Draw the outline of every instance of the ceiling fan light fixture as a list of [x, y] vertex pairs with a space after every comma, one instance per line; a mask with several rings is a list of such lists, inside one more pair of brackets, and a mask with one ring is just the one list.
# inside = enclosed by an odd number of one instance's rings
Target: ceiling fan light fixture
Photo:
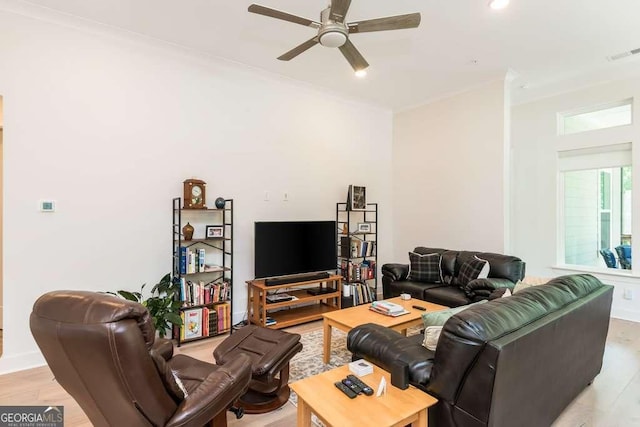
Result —
[[359, 78], [363, 78], [366, 77], [367, 73], [366, 69], [362, 69], [355, 71], [355, 76]]
[[343, 33], [339, 31], [327, 31], [320, 35], [319, 42], [322, 46], [336, 48], [334, 47], [339, 47], [345, 44], [347, 40], [347, 36]]
[[491, 0], [489, 4], [490, 7], [495, 10], [500, 10], [506, 8], [509, 4], [509, 0]]

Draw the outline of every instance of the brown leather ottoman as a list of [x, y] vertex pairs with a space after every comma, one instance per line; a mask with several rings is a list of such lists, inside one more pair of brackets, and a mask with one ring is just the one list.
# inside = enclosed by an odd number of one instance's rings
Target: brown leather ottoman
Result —
[[248, 325], [236, 331], [226, 339], [214, 350], [213, 355], [218, 365], [223, 365], [232, 360], [240, 353], [245, 353], [251, 358], [252, 376], [247, 393], [242, 396], [236, 404], [247, 413], [262, 413], [274, 410], [285, 404], [291, 392], [288, 386], [289, 374], [289, 360], [301, 350], [300, 335], [253, 325]]

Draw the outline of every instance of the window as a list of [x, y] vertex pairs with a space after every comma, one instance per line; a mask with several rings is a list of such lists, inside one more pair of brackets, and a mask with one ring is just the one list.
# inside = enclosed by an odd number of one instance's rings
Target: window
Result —
[[611, 250], [618, 258], [615, 247], [631, 243], [631, 217], [632, 185], [631, 144], [619, 144], [611, 146], [561, 152], [559, 158], [561, 186], [562, 240], [561, 261], [566, 264], [594, 267], [605, 267], [605, 261], [599, 250]]
[[593, 130], [609, 128], [617, 126], [628, 125], [632, 123], [632, 99], [622, 101], [611, 104], [604, 107], [600, 106], [595, 109], [582, 110], [578, 112], [560, 113], [558, 122], [559, 134], [566, 135]]

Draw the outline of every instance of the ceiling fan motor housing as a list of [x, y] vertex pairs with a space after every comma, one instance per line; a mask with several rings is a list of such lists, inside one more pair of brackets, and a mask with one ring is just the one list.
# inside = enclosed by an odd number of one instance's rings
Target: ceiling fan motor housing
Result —
[[321, 26], [318, 33], [318, 38], [320, 44], [326, 47], [339, 47], [343, 45], [347, 40], [348, 36], [348, 32], [347, 28], [344, 24], [334, 23], [328, 23]]
[[348, 36], [348, 29], [345, 24], [336, 22], [330, 19], [330, 11], [331, 7], [329, 6], [321, 12], [321, 21], [322, 23], [318, 31], [318, 40], [321, 45], [327, 47], [340, 47], [346, 43]]

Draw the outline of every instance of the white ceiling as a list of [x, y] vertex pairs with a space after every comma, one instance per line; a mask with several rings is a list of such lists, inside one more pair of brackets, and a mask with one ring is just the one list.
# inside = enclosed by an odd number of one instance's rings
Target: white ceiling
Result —
[[[544, 94], [544, 86], [565, 90], [573, 85], [584, 85], [640, 69], [640, 55], [614, 62], [607, 61], [605, 56], [640, 47], [640, 0], [512, 0], [507, 10], [495, 11], [487, 6], [488, 0], [353, 0], [346, 22], [416, 12], [423, 14], [420, 28], [385, 32], [354, 34], [350, 38], [370, 64], [366, 79], [358, 79], [339, 51], [318, 45], [289, 62], [278, 61], [276, 57], [314, 36], [314, 29], [246, 12], [251, 0], [29, 0], [34, 4], [177, 44], [321, 87], [337, 93], [396, 110], [409, 107], [501, 77], [511, 68], [517, 75], [514, 85], [514, 101], [520, 101]], [[319, 11], [327, 6], [328, 0], [258, 0], [259, 4], [319, 21]]]

